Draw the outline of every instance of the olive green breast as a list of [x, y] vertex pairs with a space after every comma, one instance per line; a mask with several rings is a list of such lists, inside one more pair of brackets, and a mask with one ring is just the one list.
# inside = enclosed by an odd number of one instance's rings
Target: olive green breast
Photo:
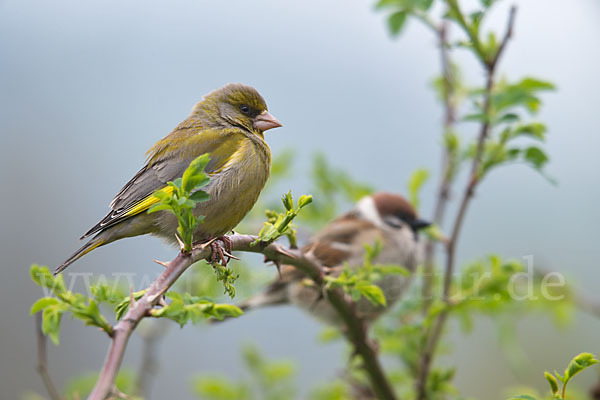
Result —
[[[232, 155], [223, 167], [211, 174], [209, 183], [204, 189], [210, 196], [209, 200], [198, 204], [194, 210], [194, 214], [204, 216], [204, 222], [197, 227], [194, 238], [195, 241], [201, 241], [226, 234], [238, 225], [255, 204], [270, 174], [271, 162], [271, 156], [270, 149], [261, 137], [256, 138], [244, 136], [238, 143], [238, 148]], [[174, 216], [164, 213], [159, 219], [160, 231], [155, 233], [168, 239], [172, 239], [177, 228], [177, 222]]]

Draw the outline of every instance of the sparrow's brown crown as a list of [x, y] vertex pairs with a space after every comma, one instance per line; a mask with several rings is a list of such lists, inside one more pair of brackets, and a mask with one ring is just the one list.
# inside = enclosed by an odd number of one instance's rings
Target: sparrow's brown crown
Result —
[[[358, 208], [363, 210], [363, 215], [369, 219], [377, 220], [385, 223], [390, 226], [397, 227], [401, 226], [401, 222], [408, 224], [415, 231], [426, 227], [431, 224], [418, 218], [417, 213], [413, 206], [403, 197], [397, 194], [382, 192], [378, 192], [360, 201]], [[374, 211], [369, 212], [369, 209]]]
[[403, 197], [399, 195], [385, 192], [379, 192], [372, 195], [375, 206], [379, 214], [383, 218], [386, 216], [396, 216], [407, 222], [417, 219], [417, 214], [413, 206]]

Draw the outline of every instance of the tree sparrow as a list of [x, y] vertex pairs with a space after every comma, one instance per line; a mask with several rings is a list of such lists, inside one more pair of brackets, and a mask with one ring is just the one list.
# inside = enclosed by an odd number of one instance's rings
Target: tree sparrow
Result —
[[[346, 264], [355, 269], [363, 264], [366, 252], [365, 245], [373, 245], [378, 239], [384, 247], [372, 263], [377, 264], [394, 264], [402, 266], [413, 272], [417, 265], [419, 256], [418, 231], [430, 225], [417, 217], [416, 212], [409, 202], [400, 195], [380, 192], [373, 195], [362, 198], [352, 210], [332, 221], [316, 234], [302, 250], [313, 254], [327, 270], [328, 275], [335, 276], [340, 274]], [[321, 320], [335, 325], [339, 325], [339, 319], [335, 311], [316, 287], [309, 284], [304, 274], [291, 266], [282, 266], [280, 278], [270, 284], [260, 293], [243, 302], [240, 306], [244, 310], [279, 304], [293, 304], [307, 311]], [[389, 308], [398, 299], [411, 279], [399, 274], [389, 274], [376, 283], [383, 290]], [[367, 320], [374, 319], [387, 308], [374, 305], [365, 298], [361, 298], [357, 304], [358, 315]]]

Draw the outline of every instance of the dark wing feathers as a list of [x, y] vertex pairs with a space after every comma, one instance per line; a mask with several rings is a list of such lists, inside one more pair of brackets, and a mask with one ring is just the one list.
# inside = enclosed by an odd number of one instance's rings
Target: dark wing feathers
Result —
[[[111, 212], [85, 234], [82, 239], [120, 222], [136, 214], [128, 212], [154, 192], [166, 186], [167, 182], [181, 177], [191, 161], [196, 157], [205, 153], [210, 153], [211, 159], [204, 170], [209, 174], [218, 172], [230, 159], [239, 148], [239, 142], [245, 135], [238, 129], [204, 129], [200, 132], [191, 135], [185, 131], [195, 128], [197, 126], [189, 123], [185, 125], [186, 120], [181, 126], [159, 142], [150, 152], [152, 154], [148, 162], [121, 190], [110, 204]], [[169, 153], [176, 156], [165, 156]]]
[[145, 198], [159, 189], [165, 186], [167, 182], [171, 181], [181, 176], [191, 161], [192, 160], [178, 160], [170, 158], [161, 160], [150, 166], [145, 166], [119, 193], [110, 204], [112, 210], [127, 209], [137, 202]]
[[353, 244], [359, 234], [367, 229], [373, 228], [373, 225], [369, 222], [349, 215], [345, 215], [330, 223], [327, 227], [317, 234], [312, 241], [303, 247], [303, 251], [312, 251], [317, 259], [326, 267], [333, 267], [338, 266], [349, 259], [352, 254]]
[[113, 200], [110, 205], [112, 210], [98, 223], [82, 236], [81, 240], [104, 229], [132, 216], [127, 214], [134, 206], [145, 199], [156, 191], [166, 186], [167, 182], [182, 176], [183, 173], [189, 164], [190, 160], [181, 160], [165, 159], [157, 162], [151, 166], [146, 164], [121, 190]]

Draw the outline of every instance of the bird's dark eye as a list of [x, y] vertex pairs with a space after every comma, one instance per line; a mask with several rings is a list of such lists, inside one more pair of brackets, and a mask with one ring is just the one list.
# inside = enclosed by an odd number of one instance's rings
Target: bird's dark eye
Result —
[[402, 228], [403, 224], [402, 220], [399, 218], [393, 215], [390, 215], [383, 217], [383, 221], [389, 226], [397, 229]]
[[251, 109], [250, 108], [248, 105], [242, 105], [240, 106], [240, 110], [243, 114], [247, 115], [249, 114]]

